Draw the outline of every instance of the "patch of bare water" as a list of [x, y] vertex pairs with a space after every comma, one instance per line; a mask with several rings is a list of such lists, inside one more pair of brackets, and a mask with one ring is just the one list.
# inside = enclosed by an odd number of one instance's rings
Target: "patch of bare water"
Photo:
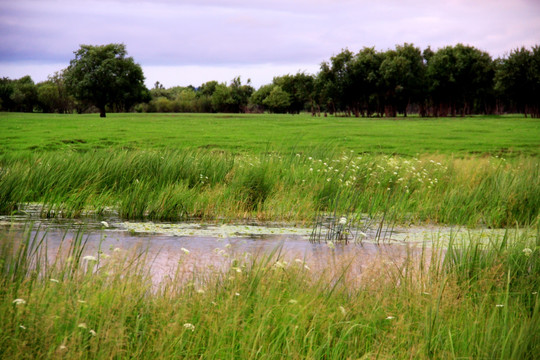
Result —
[[[153, 277], [156, 282], [172, 276], [179, 270], [188, 278], [195, 273], [209, 271], [221, 271], [254, 258], [272, 255], [278, 266], [302, 266], [311, 271], [335, 270], [340, 266], [347, 266], [359, 275], [375, 259], [399, 264], [408, 256], [434, 244], [443, 246], [453, 238], [469, 238], [474, 234], [475, 239], [489, 238], [494, 233], [503, 235], [503, 230], [471, 230], [447, 227], [430, 227], [386, 228], [383, 232], [367, 229], [361, 243], [313, 243], [308, 240], [313, 229], [300, 227], [254, 224], [204, 224], [188, 222], [180, 223], [128, 222], [113, 217], [104, 222], [86, 218], [75, 221], [36, 219], [30, 229], [32, 238], [45, 239], [50, 257], [57, 256], [58, 249], [81, 233], [85, 243], [84, 256], [92, 256], [99, 260], [108, 258], [115, 252], [139, 252], [145, 255]], [[9, 232], [10, 237], [24, 236], [24, 229], [28, 227], [29, 218], [3, 217], [0, 221], [0, 237]]]

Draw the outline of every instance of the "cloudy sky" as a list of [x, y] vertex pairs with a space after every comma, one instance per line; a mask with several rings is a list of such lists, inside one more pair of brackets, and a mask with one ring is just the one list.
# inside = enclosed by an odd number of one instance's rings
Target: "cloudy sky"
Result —
[[320, 64], [345, 48], [355, 52], [365, 46], [383, 50], [408, 42], [423, 49], [429, 45], [434, 49], [458, 43], [469, 44], [498, 57], [518, 47], [540, 45], [540, 0], [241, 0], [0, 0], [0, 77], [18, 78], [28, 74], [37, 82], [45, 80], [49, 74], [66, 67], [81, 44], [125, 43], [129, 54], [142, 66], [149, 88], [158, 80], [167, 87], [192, 84], [196, 86], [210, 80], [228, 82], [239, 74], [244, 82], [250, 77], [255, 87], [271, 82], [274, 76], [298, 72], [317, 73]]

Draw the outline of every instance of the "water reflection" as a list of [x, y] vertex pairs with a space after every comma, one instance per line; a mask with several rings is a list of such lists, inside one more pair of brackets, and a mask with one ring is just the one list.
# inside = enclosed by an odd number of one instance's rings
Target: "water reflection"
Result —
[[[346, 266], [352, 275], [358, 274], [375, 259], [383, 257], [389, 261], [399, 262], [407, 253], [407, 245], [378, 245], [371, 243], [342, 245], [337, 243], [332, 249], [326, 243], [310, 243], [305, 235], [291, 234], [257, 234], [251, 237], [245, 236], [203, 236], [199, 235], [183, 236], [145, 232], [140, 233], [114, 228], [104, 228], [99, 222], [71, 223], [56, 222], [31, 226], [30, 237], [46, 241], [49, 260], [53, 260], [58, 256], [67, 256], [66, 250], [74, 239], [81, 235], [85, 245], [83, 256], [94, 256], [100, 260], [110, 257], [116, 252], [127, 252], [144, 254], [154, 281], [158, 282], [180, 271], [184, 279], [192, 278], [193, 274], [227, 270], [235, 260], [239, 263], [248, 262], [253, 258], [259, 258], [272, 255], [275, 261], [279, 260], [291, 266], [299, 264], [314, 273], [330, 271], [339, 272], [341, 267]], [[23, 237], [25, 232], [23, 223], [14, 223], [8, 224], [4, 221], [0, 236]]]

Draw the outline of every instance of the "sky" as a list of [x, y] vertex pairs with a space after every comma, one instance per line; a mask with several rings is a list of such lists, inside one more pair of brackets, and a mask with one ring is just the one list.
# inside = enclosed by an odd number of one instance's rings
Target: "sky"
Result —
[[322, 63], [346, 48], [354, 52], [368, 46], [383, 51], [407, 42], [423, 49], [430, 45], [432, 49], [463, 43], [487, 52], [493, 57], [502, 57], [518, 47], [540, 45], [540, 0], [240, 0], [0, 0], [0, 77], [18, 78], [29, 74], [35, 82], [43, 81], [55, 72], [67, 67], [81, 44], [98, 45], [113, 43], [124, 43], [130, 56], [141, 65], [150, 89], [158, 81], [166, 87], [196, 85], [212, 80], [228, 83], [238, 75], [245, 84], [248, 78], [255, 87], [270, 83], [273, 77], [300, 72], [316, 74]]

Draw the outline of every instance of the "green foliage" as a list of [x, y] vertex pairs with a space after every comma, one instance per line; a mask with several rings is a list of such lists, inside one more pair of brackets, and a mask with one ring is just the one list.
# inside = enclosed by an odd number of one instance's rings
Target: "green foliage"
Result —
[[51, 112], [64, 113], [69, 113], [73, 112], [75, 106], [73, 97], [68, 94], [65, 85], [64, 77], [62, 73], [57, 73], [49, 78], [47, 81], [37, 84], [37, 102], [38, 106], [42, 111], [47, 113]]
[[311, 108], [313, 105], [314, 79], [313, 76], [299, 72], [294, 75], [286, 75], [273, 78], [273, 84], [280, 86], [282, 90], [288, 94], [290, 99], [290, 103], [287, 107], [287, 112], [297, 114], [306, 109], [306, 104], [310, 103]]
[[64, 76], [67, 88], [74, 97], [80, 101], [95, 105], [100, 110], [100, 117], [105, 117], [105, 110], [107, 106], [116, 107], [125, 111], [130, 109], [134, 104], [146, 100], [148, 96], [148, 91], [144, 85], [144, 76], [140, 65], [136, 64], [131, 56], [129, 58], [124, 44], [109, 44], [99, 46], [83, 45], [75, 53], [75, 59], [71, 60], [70, 65], [65, 71]]
[[9, 99], [2, 99], [2, 104], [7, 108], [5, 110], [27, 112], [33, 112], [35, 106], [37, 101], [37, 90], [35, 85], [30, 76], [25, 76], [20, 79], [11, 81], [4, 78], [4, 82], [3, 97], [9, 95]]
[[445, 116], [449, 113], [454, 116], [458, 113], [464, 115], [473, 113], [475, 101], [485, 109], [489, 104], [487, 100], [493, 86], [494, 70], [493, 62], [488, 54], [472, 47], [459, 44], [454, 47], [450, 46], [440, 49], [430, 57], [426, 70], [434, 114], [438, 116]]
[[385, 99], [390, 108], [388, 116], [395, 117], [398, 111], [407, 117], [407, 107], [412, 103], [417, 103], [423, 99], [423, 90], [425, 87], [425, 67], [420, 49], [406, 43], [402, 46], [398, 45], [395, 51], [387, 51], [380, 66], [380, 73], [386, 90]]
[[501, 60], [497, 69], [496, 80], [496, 88], [507, 102], [507, 106], [511, 109], [524, 113], [525, 115], [529, 114], [533, 117], [540, 117], [540, 46], [535, 46], [530, 50], [523, 48], [512, 51], [508, 57]]
[[290, 95], [286, 92], [278, 85], [274, 85], [269, 93], [263, 101], [263, 105], [271, 112], [278, 113], [285, 113], [291, 104]]

